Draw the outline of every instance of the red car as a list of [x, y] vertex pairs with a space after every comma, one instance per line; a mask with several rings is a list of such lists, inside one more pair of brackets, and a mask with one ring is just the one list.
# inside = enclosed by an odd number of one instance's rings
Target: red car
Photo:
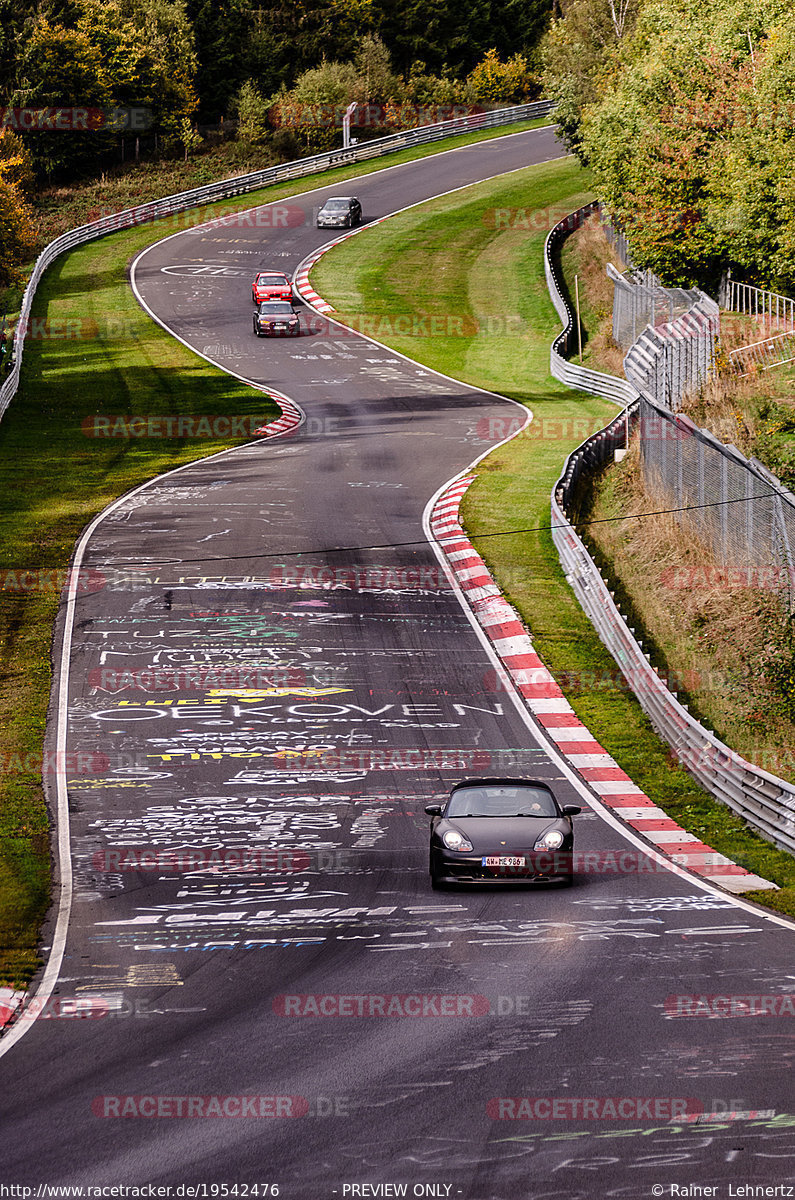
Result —
[[256, 304], [271, 300], [279, 300], [292, 301], [292, 288], [289, 278], [281, 272], [262, 272], [257, 275], [252, 285], [252, 301]]

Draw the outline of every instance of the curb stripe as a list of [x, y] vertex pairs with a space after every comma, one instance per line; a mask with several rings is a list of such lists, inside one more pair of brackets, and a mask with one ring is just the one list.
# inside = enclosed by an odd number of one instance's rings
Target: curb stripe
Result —
[[[430, 516], [429, 525], [476, 618], [531, 713], [554, 742], [559, 751], [605, 805], [671, 861], [708, 878], [711, 883], [736, 891], [738, 877], [742, 877], [742, 890], [772, 886], [688, 833], [663, 811], [626, 774], [577, 717], [553, 677], [533, 648], [532, 639], [514, 609], [505, 599], [463, 529], [458, 516], [461, 499], [476, 475], [457, 480], [440, 494]], [[472, 601], [477, 596], [480, 608]], [[720, 875], [713, 868], [721, 866]]]
[[255, 436], [262, 438], [271, 438], [284, 435], [302, 423], [302, 412], [290, 399], [280, 393], [270, 390], [266, 393], [278, 404], [282, 411], [281, 416], [269, 423], [253, 431]]

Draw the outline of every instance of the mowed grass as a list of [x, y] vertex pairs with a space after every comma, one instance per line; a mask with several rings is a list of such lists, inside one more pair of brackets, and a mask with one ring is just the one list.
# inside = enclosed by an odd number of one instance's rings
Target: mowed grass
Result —
[[83, 427], [96, 415], [249, 415], [259, 421], [272, 418], [280, 411], [271, 399], [212, 367], [159, 329], [138, 306], [124, 281], [131, 239], [122, 235], [84, 248], [58, 261], [45, 278], [36, 303], [32, 333], [67, 331], [75, 336], [52, 339], [35, 335], [27, 344], [23, 361], [23, 384], [0, 425], [0, 764], [0, 983], [23, 984], [36, 966], [36, 935], [49, 899], [48, 819], [42, 791], [42, 747], [51, 676], [50, 645], [60, 590], [75, 542], [90, 519], [117, 496], [153, 476], [231, 444], [217, 439], [95, 438]]
[[[57, 259], [37, 290], [30, 335], [24, 352], [22, 384], [0, 424], [0, 985], [24, 986], [39, 964], [36, 942], [50, 898], [50, 846], [47, 809], [42, 786], [43, 741], [51, 682], [51, 640], [62, 584], [77, 537], [93, 516], [120, 495], [156, 475], [234, 444], [230, 439], [95, 438], [87, 436], [83, 424], [98, 415], [202, 416], [223, 414], [271, 419], [279, 410], [269, 398], [216, 369], [171, 338], [140, 309], [126, 281], [127, 266], [142, 248], [198, 221], [312, 190], [323, 182], [333, 189], [346, 179], [495, 136], [506, 136], [547, 122], [537, 121], [464, 137], [286, 183], [102, 239]], [[103, 196], [91, 192], [91, 203], [102, 203]]]
[[[338, 317], [429, 367], [522, 402], [534, 412], [530, 429], [488, 456], [478, 467], [478, 478], [466, 494], [461, 513], [473, 541], [529, 628], [536, 647], [581, 719], [638, 785], [685, 828], [752, 871], [781, 885], [778, 892], [749, 893], [749, 898], [795, 915], [795, 861], [748, 830], [731, 812], [700, 789], [657, 736], [565, 580], [550, 533], [550, 494], [567, 454], [593, 430], [604, 425], [618, 410], [610, 403], [563, 388], [549, 376], [549, 345], [560, 326], [548, 295], [543, 268], [543, 237], [521, 213], [550, 207], [573, 210], [590, 198], [588, 175], [568, 159], [520, 171], [403, 213], [346, 241], [321, 259], [311, 276], [317, 291], [338, 308]], [[410, 320], [435, 319], [436, 336], [410, 336]], [[496, 208], [519, 213], [513, 228], [496, 229], [491, 216]], [[472, 458], [484, 448], [473, 441]], [[497, 315], [512, 323], [500, 328]], [[506, 407], [506, 436], [511, 418]]]

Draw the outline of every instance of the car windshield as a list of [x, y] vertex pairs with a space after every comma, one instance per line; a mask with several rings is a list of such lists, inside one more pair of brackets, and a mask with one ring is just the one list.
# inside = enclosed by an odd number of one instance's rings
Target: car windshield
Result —
[[292, 306], [287, 302], [267, 302], [260, 305], [259, 312], [266, 315], [292, 315], [293, 311]]
[[350, 202], [346, 199], [332, 199], [325, 202], [324, 209], [328, 211], [344, 211], [348, 209]]
[[455, 790], [444, 813], [447, 818], [468, 816], [487, 817], [509, 817], [514, 816], [553, 817], [558, 815], [554, 798], [546, 788], [530, 785], [496, 785], [465, 786]]
[[287, 281], [285, 277], [281, 275], [268, 275], [260, 274], [257, 279], [258, 286], [279, 286], [283, 287], [287, 285]]

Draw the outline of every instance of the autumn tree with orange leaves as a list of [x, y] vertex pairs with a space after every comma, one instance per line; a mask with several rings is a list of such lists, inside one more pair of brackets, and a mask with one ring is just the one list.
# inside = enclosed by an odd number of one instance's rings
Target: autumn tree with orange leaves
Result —
[[34, 243], [34, 232], [31, 219], [31, 211], [26, 199], [26, 191], [32, 184], [33, 175], [29, 156], [16, 136], [8, 131], [0, 131], [0, 285], [7, 285], [18, 280], [18, 268], [32, 252]]

